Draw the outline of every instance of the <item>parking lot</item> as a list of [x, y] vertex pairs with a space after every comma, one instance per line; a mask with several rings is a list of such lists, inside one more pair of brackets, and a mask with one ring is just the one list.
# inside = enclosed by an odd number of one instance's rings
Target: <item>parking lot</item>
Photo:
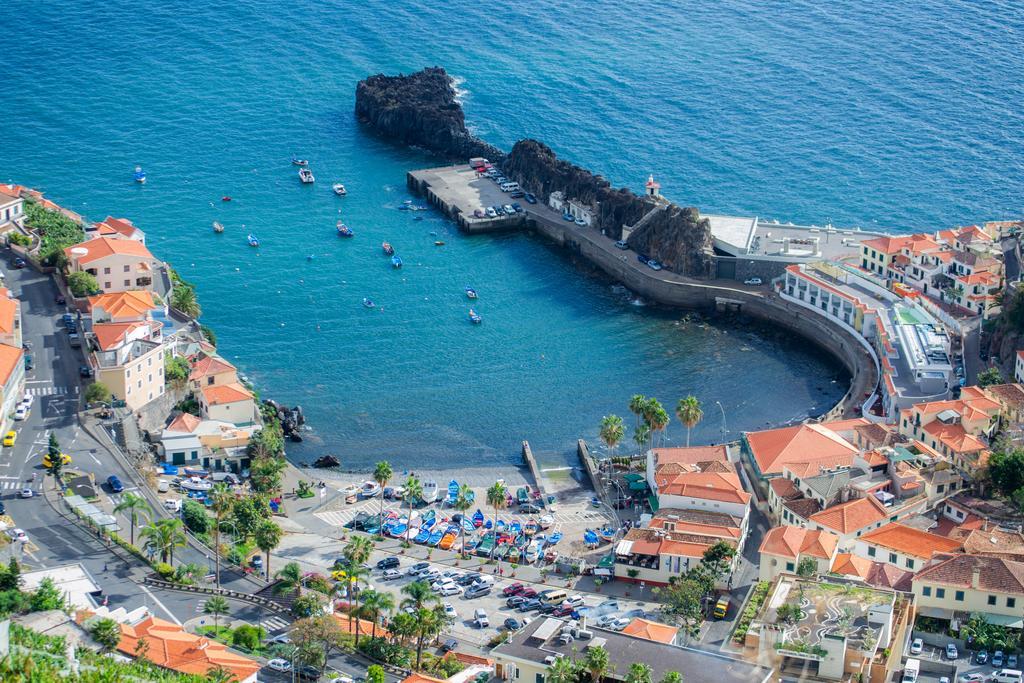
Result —
[[[908, 652], [907, 656], [919, 659], [925, 662], [937, 662], [956, 667], [957, 683], [970, 683], [970, 679], [964, 676], [979, 675], [978, 682], [989, 680], [994, 672], [1004, 668], [1020, 669], [1020, 656], [1003, 653], [1001, 660], [997, 659], [994, 652], [985, 652], [982, 659], [979, 659], [979, 651], [957, 648], [956, 658], [948, 657], [944, 648], [923, 643], [920, 653], [910, 654], [913, 650], [913, 640], [908, 646]], [[939, 681], [940, 675], [922, 670], [919, 682], [925, 682], [930, 683]]]

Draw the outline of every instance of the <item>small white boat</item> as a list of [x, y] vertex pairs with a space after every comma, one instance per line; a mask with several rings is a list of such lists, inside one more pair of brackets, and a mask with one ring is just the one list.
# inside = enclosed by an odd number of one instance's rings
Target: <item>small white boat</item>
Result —
[[376, 481], [366, 481], [362, 486], [359, 495], [363, 498], [371, 498], [376, 496], [381, 493], [381, 487]]
[[212, 225], [214, 233], [224, 233], [224, 226], [220, 223], [218, 221], [214, 221]]
[[332, 185], [333, 192], [338, 196], [343, 196], [347, 195], [347, 191], [345, 187], [342, 183], [336, 183]]
[[311, 184], [315, 182], [315, 178], [311, 170], [304, 167], [299, 170], [298, 174], [301, 182], [304, 184]]
[[423, 490], [422, 498], [425, 503], [431, 503], [437, 500], [439, 489], [437, 482], [433, 480], [428, 480], [423, 483], [422, 491]]
[[146, 180], [146, 174], [140, 166], [136, 166], [133, 175], [135, 182], [142, 184], [145, 184]]
[[213, 482], [196, 477], [190, 477], [180, 483], [181, 488], [190, 491], [210, 491], [213, 487]]

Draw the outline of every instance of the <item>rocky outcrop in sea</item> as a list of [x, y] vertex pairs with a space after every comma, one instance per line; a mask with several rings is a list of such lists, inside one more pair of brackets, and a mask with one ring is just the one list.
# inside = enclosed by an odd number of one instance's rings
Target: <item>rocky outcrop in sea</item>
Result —
[[451, 78], [442, 67], [430, 67], [409, 75], [390, 76], [379, 74], [359, 82], [356, 89], [355, 113], [359, 120], [390, 140], [403, 144], [421, 147], [449, 159], [465, 160], [479, 156], [498, 162], [505, 155], [500, 149], [475, 137], [466, 129], [463, 109], [457, 101]]
[[626, 188], [614, 189], [605, 178], [559, 158], [550, 148], [537, 140], [527, 139], [517, 142], [509, 155], [474, 136], [466, 129], [463, 110], [457, 100], [451, 78], [442, 67], [431, 67], [410, 75], [388, 76], [381, 74], [369, 77], [357, 84], [355, 112], [358, 118], [379, 134], [398, 143], [421, 147], [452, 160], [465, 161], [472, 157], [484, 157], [499, 165], [505, 175], [537, 195], [540, 201], [547, 202], [553, 192], [560, 191], [566, 199], [574, 199], [595, 209], [594, 227], [616, 240], [621, 238], [624, 226], [638, 226], [627, 239], [631, 248], [661, 262], [668, 270], [691, 277], [708, 277], [711, 270], [711, 235], [708, 220], [700, 218], [697, 208], [687, 208], [637, 195]]

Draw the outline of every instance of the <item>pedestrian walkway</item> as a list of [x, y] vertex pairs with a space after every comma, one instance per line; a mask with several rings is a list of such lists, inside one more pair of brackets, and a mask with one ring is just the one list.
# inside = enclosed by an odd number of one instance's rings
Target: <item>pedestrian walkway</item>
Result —
[[343, 526], [354, 518], [356, 510], [339, 510], [337, 511], [318, 512], [313, 513], [315, 517], [328, 524], [334, 526]]
[[48, 385], [46, 386], [30, 386], [26, 388], [26, 393], [35, 396], [66, 395], [77, 395], [79, 391], [78, 386], [70, 387]]
[[24, 484], [18, 479], [12, 481], [8, 480], [0, 482], [0, 490], [12, 490], [26, 488], [31, 488], [31, 486], [27, 483]]
[[282, 617], [274, 616], [270, 616], [260, 620], [260, 624], [268, 633], [272, 633], [286, 629], [289, 626], [290, 622]]

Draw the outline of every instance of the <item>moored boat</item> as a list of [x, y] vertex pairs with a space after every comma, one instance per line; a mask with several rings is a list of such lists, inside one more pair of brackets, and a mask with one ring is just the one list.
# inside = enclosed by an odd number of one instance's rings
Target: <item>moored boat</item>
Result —
[[394, 255], [395, 251], [393, 247], [389, 242], [386, 241], [382, 243], [382, 250], [385, 255], [390, 256]]
[[393, 255], [391, 259], [392, 264], [393, 268], [398, 269], [402, 268], [403, 262], [401, 258], [397, 255]]
[[336, 225], [337, 232], [339, 236], [348, 238], [354, 236], [354, 231], [339, 220]]
[[315, 182], [315, 178], [311, 170], [305, 167], [300, 169], [298, 173], [300, 181], [304, 184], [311, 184]]
[[333, 192], [338, 196], [343, 196], [347, 195], [347, 191], [345, 187], [342, 183], [333, 183], [332, 188]]
[[260, 244], [258, 237], [251, 233], [247, 235], [247, 241], [250, 247], [258, 247]]
[[480, 324], [482, 321], [482, 317], [478, 314], [472, 309], [470, 309], [468, 314], [470, 321], [474, 324]]
[[438, 494], [438, 485], [436, 481], [432, 480], [428, 480], [423, 483], [422, 490], [423, 492], [421, 497], [425, 503], [432, 503], [436, 501]]
[[472, 522], [474, 527], [478, 528], [484, 525], [484, 516], [481, 510], [479, 509], [472, 515]]
[[140, 166], [136, 166], [133, 175], [135, 182], [142, 184], [145, 184], [146, 180], [146, 174], [144, 170]]
[[369, 308], [374, 308], [375, 306], [374, 302], [370, 299], [364, 297], [362, 301], [364, 307]]
[[299, 167], [308, 167], [309, 161], [305, 159], [300, 159], [293, 156], [291, 160], [292, 164]]
[[212, 226], [214, 233], [224, 233], [224, 226], [217, 221], [213, 221]]
[[478, 297], [476, 290], [472, 287], [466, 286], [465, 289], [466, 294], [469, 299], [477, 299]]

